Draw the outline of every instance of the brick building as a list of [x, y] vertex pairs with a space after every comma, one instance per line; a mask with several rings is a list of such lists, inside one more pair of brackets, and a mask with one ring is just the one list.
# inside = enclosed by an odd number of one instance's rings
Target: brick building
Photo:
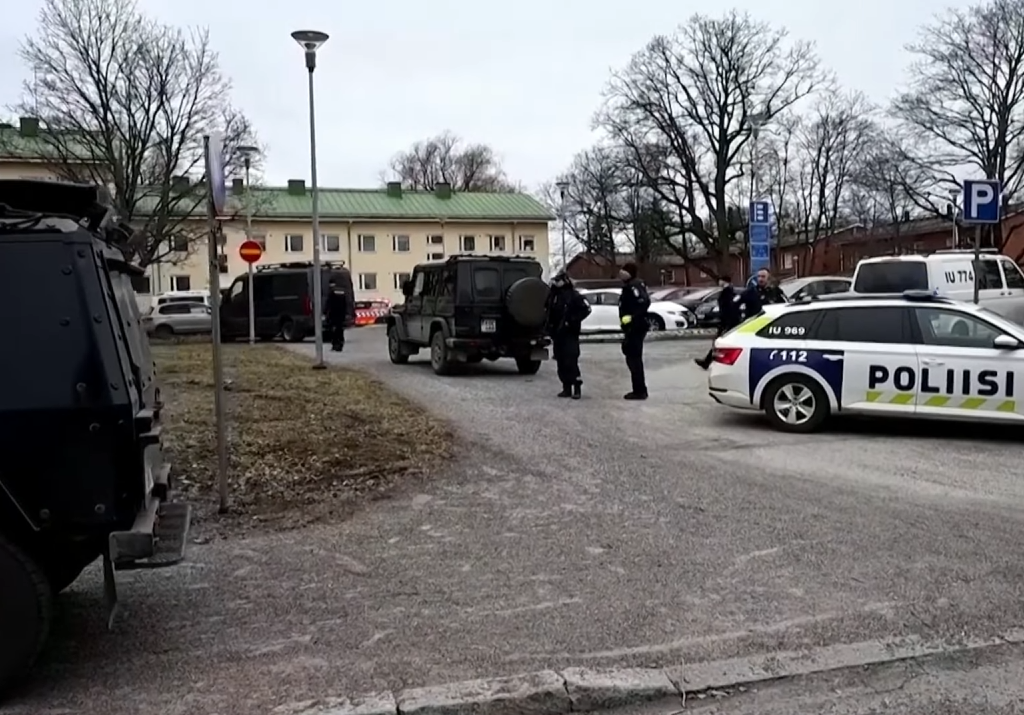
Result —
[[[931, 252], [954, 247], [973, 247], [974, 229], [959, 227], [955, 237], [953, 224], [945, 218], [921, 218], [894, 225], [870, 228], [858, 225], [847, 227], [811, 243], [798, 237], [783, 237], [772, 255], [773, 270], [780, 278], [813, 275], [850, 275], [860, 259], [876, 256]], [[675, 255], [662, 257], [639, 266], [641, 278], [650, 286], [671, 285], [701, 286], [714, 284], [715, 280], [710, 271], [705, 272], [698, 259], [687, 261]], [[572, 279], [599, 279], [614, 278], [622, 264], [634, 260], [634, 255], [626, 253], [617, 255], [614, 264], [606, 257], [582, 253], [570, 260], [566, 270]], [[1013, 207], [1003, 222], [1003, 252], [1018, 263], [1024, 263], [1024, 207]], [[731, 276], [735, 282], [745, 281], [748, 276], [748, 261], [745, 250], [738, 247], [731, 257], [732, 267]], [[990, 245], [987, 232], [982, 245]]]

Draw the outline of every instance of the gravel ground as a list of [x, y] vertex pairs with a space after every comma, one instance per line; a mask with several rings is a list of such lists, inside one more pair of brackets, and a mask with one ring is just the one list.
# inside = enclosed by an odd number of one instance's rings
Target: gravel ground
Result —
[[56, 637], [33, 684], [9, 712], [249, 714], [312, 698], [565, 666], [659, 665], [909, 634], [936, 637], [988, 636], [1024, 622], [1019, 431], [935, 424], [851, 423], [819, 436], [790, 436], [769, 432], [759, 418], [729, 413], [706, 398], [703, 373], [689, 361], [707, 347], [699, 341], [661, 342], [647, 346], [651, 400], [637, 404], [620, 400], [629, 383], [618, 345], [587, 345], [584, 350], [584, 400], [557, 401], [553, 364], [526, 379], [507, 364], [483, 365], [463, 377], [437, 378], [421, 358], [405, 366], [389, 365], [380, 328], [354, 331], [340, 362], [363, 368], [450, 419], [466, 439], [464, 456], [448, 475], [407, 487], [340, 524], [193, 546], [187, 567], [126, 577], [121, 590], [125, 614], [116, 634], [103, 633], [98, 573], [88, 573], [65, 595]]

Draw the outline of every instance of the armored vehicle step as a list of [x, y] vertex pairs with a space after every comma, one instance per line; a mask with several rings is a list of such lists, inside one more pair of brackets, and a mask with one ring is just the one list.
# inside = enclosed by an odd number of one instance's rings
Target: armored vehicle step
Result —
[[152, 552], [150, 556], [134, 557], [124, 554], [114, 560], [115, 570], [121, 571], [171, 566], [181, 562], [184, 558], [191, 519], [191, 505], [181, 502], [163, 502], [156, 511], [155, 524], [152, 533]]

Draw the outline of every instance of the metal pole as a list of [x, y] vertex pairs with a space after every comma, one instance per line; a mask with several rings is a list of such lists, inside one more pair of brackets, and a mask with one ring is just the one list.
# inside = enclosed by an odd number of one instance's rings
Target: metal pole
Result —
[[977, 305], [979, 303], [980, 289], [980, 260], [981, 262], [980, 253], [981, 225], [975, 225], [974, 246], [973, 268], [974, 278], [973, 302]]
[[561, 270], [566, 271], [567, 269], [566, 223], [565, 211], [563, 209], [561, 223], [561, 240], [562, 266]]
[[313, 250], [313, 292], [315, 351], [316, 361], [313, 369], [325, 369], [322, 317], [323, 305], [319, 219], [319, 196], [317, 176], [314, 88], [314, 67], [308, 67], [311, 170], [312, 216]]
[[[254, 294], [254, 267], [252, 263], [248, 263], [248, 297], [249, 339], [249, 345], [255, 345], [255, 317]], [[246, 156], [245, 163], [246, 199], [246, 240], [251, 242], [252, 238], [250, 180], [250, 170], [251, 160]]]
[[223, 391], [224, 381], [220, 317], [220, 287], [218, 255], [219, 228], [212, 193], [210, 143], [210, 136], [204, 136], [205, 165], [208, 187], [208, 241], [209, 279], [212, 320], [212, 352], [218, 471], [219, 513], [223, 514], [228, 511], [228, 467], [225, 408]]

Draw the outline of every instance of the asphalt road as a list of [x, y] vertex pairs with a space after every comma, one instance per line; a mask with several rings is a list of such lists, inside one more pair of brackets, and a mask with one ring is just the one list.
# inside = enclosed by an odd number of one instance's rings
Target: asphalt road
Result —
[[402, 367], [389, 364], [380, 328], [353, 331], [346, 352], [330, 360], [369, 370], [452, 421], [465, 437], [464, 459], [449, 474], [411, 487], [342, 523], [298, 532], [193, 546], [188, 567], [130, 576], [122, 588], [126, 617], [115, 636], [102, 632], [98, 573], [91, 573], [66, 594], [55, 641], [33, 686], [11, 712], [137, 713], [251, 713], [312, 698], [565, 666], [664, 665], [904, 635], [938, 638], [987, 637], [1024, 623], [1024, 511], [1020, 430], [937, 424], [851, 423], [814, 436], [786, 436], [770, 431], [759, 417], [733, 414], [707, 399], [703, 374], [690, 360], [707, 347], [700, 341], [650, 343], [647, 358], [651, 399], [640, 404], [621, 400], [629, 382], [618, 345], [586, 345], [583, 352], [584, 400], [558, 400], [553, 364], [534, 377], [519, 377], [510, 363], [484, 364], [462, 376], [438, 378], [422, 358]]

